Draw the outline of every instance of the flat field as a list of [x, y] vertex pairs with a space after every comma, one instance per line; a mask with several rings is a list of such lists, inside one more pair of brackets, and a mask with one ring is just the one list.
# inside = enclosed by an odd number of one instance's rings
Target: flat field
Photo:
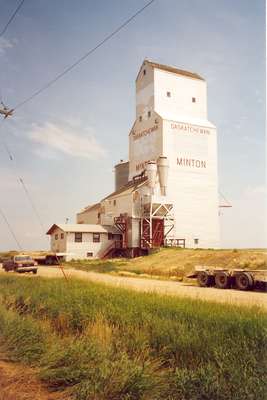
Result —
[[53, 279], [8, 275], [0, 275], [0, 334], [2, 350], [9, 359], [32, 367], [50, 390], [59, 391], [65, 396], [78, 400], [135, 400], [139, 399], [150, 400], [266, 400], [267, 345], [266, 338], [267, 323], [266, 316], [259, 307], [242, 307], [135, 292], [72, 279], [67, 282], [62, 279]]

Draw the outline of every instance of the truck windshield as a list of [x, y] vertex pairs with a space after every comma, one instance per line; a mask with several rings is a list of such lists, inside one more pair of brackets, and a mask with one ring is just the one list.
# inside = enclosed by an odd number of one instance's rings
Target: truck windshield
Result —
[[15, 261], [30, 261], [33, 259], [29, 256], [16, 256], [15, 259]]

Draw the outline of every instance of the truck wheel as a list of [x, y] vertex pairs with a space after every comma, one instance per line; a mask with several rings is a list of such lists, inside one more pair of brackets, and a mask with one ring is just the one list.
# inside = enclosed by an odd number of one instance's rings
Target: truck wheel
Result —
[[212, 282], [212, 278], [207, 272], [203, 271], [202, 271], [198, 273], [197, 278], [197, 279], [199, 286], [204, 287], [206, 287], [211, 286]]
[[219, 272], [218, 271], [215, 275], [215, 284], [217, 288], [221, 289], [225, 289], [230, 287], [230, 279], [231, 281], [229, 274], [223, 271]]
[[241, 290], [248, 290], [253, 288], [254, 284], [253, 278], [250, 273], [244, 272], [243, 273], [237, 274], [235, 278], [237, 288]]

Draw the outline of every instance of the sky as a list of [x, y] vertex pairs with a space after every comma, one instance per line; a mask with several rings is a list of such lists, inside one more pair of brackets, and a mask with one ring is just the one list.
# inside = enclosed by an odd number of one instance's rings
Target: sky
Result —
[[[98, 201], [114, 189], [114, 166], [119, 160], [128, 158], [128, 135], [135, 118], [135, 79], [144, 58], [196, 72], [206, 78], [208, 85], [208, 119], [216, 125], [218, 133], [218, 155], [219, 187], [233, 207], [220, 210], [221, 246], [227, 248], [266, 247], [265, 130], [265, 5], [264, 0], [157, 0], [118, 34], [50, 88], [17, 110], [12, 118], [0, 123], [0, 207], [4, 212], [23, 249], [46, 249], [49, 245], [48, 237], [43, 233], [54, 223], [75, 222], [75, 214], [85, 206]], [[29, 96], [88, 51], [149, 1], [145, 0], [75, 0], [52, 1], [40, 0], [26, 0], [0, 41], [0, 91], [4, 102], [13, 107]], [[0, 251], [16, 249], [17, 245], [0, 215]], [[0, 32], [18, 4], [17, 0], [0, 0]], [[17, 177], [22, 177], [35, 207], [34, 211]], [[11, 162], [4, 146], [15, 156]]]

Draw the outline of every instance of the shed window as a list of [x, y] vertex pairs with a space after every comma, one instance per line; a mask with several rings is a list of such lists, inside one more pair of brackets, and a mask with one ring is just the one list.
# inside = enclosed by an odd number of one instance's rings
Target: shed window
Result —
[[116, 205], [116, 199], [114, 199], [113, 204], [115, 207]]
[[148, 118], [152, 117], [151, 116], [151, 111], [148, 111]]
[[93, 233], [93, 242], [96, 243], [100, 242], [100, 233]]
[[58, 234], [55, 234], [55, 240], [58, 240]]
[[199, 244], [199, 239], [197, 238], [194, 239], [194, 244], [197, 245]]
[[75, 242], [82, 242], [82, 233], [80, 232], [75, 232]]
[[170, 91], [166, 91], [168, 92], [166, 93], [167, 97], [171, 97], [171, 92]]
[[88, 257], [93, 257], [93, 252], [87, 252], [87, 257], [90, 258]]
[[192, 102], [195, 103], [196, 102], [196, 98], [194, 97], [192, 97]]
[[64, 239], [64, 233], [61, 233], [61, 239]]

